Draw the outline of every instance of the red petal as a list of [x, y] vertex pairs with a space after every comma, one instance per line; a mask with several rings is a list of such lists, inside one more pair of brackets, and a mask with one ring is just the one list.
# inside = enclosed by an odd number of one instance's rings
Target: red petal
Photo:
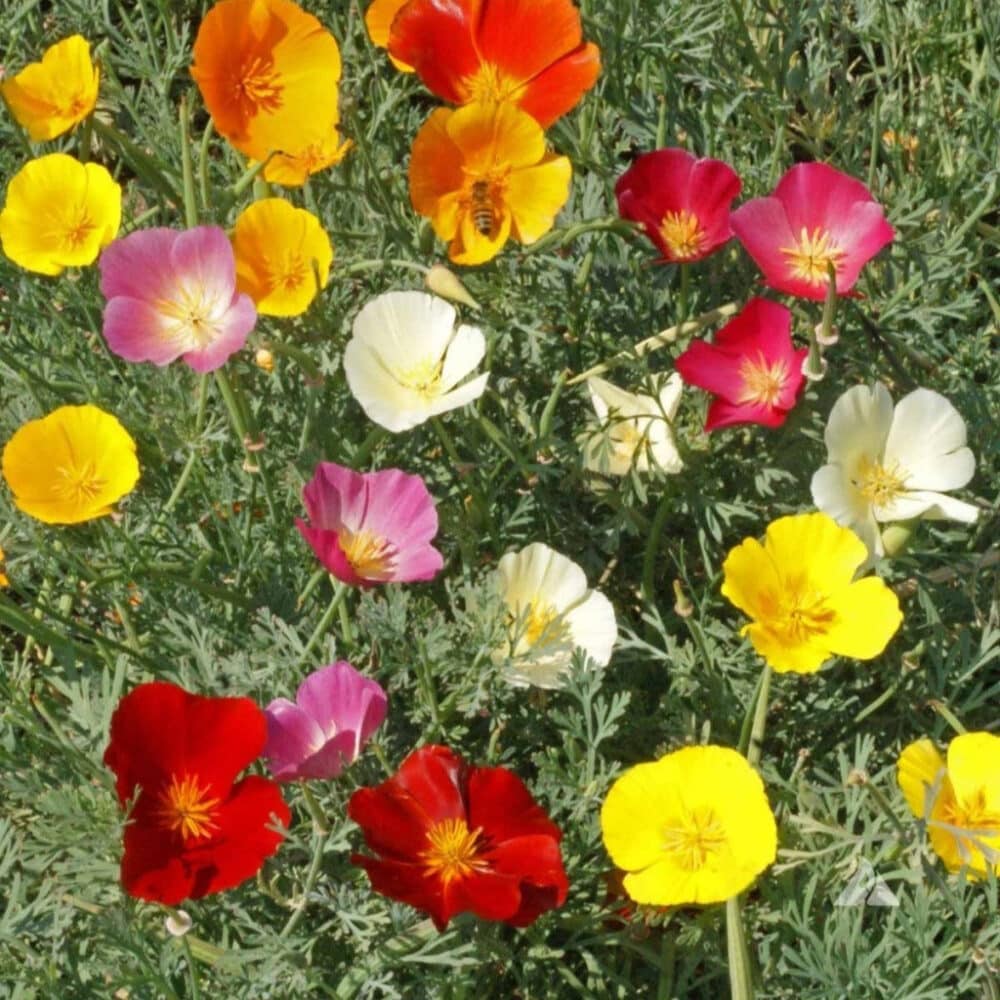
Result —
[[675, 368], [687, 384], [696, 386], [723, 398], [737, 399], [743, 391], [743, 380], [739, 373], [740, 357], [702, 340], [696, 340], [679, 356], [675, 360]]
[[260, 708], [249, 698], [223, 697], [205, 697], [190, 693], [172, 683], [158, 681], [140, 685], [121, 700], [112, 717], [110, 742], [103, 760], [117, 775], [116, 789], [122, 805], [132, 797], [138, 784], [151, 792], [175, 774], [196, 774], [215, 796], [226, 797], [237, 774], [261, 754], [266, 738], [266, 720]]
[[739, 424], [751, 423], [774, 428], [782, 425], [788, 417], [788, 411], [756, 403], [735, 404], [722, 399], [715, 399], [710, 407], [706, 419], [705, 430], [710, 431], [724, 427]]
[[428, 878], [419, 866], [400, 861], [380, 860], [362, 855], [351, 855], [351, 862], [365, 869], [375, 891], [392, 899], [406, 903], [428, 914], [439, 930], [443, 930], [450, 919], [458, 911], [450, 907], [444, 896], [442, 882], [436, 878]]
[[387, 49], [392, 57], [413, 67], [424, 83], [434, 94], [452, 103], [462, 103], [461, 81], [476, 72], [480, 64], [472, 39], [472, 13], [467, 2], [460, 0], [410, 0], [393, 20]]
[[533, 78], [526, 86], [518, 102], [521, 108], [537, 120], [542, 127], [546, 128], [577, 105], [584, 93], [593, 87], [601, 70], [600, 51], [594, 43], [587, 43], [553, 64]]
[[561, 837], [561, 831], [548, 817], [543, 808], [537, 804], [520, 778], [508, 769], [498, 768], [472, 768], [468, 781], [469, 825], [471, 829], [481, 828], [485, 837], [495, 846], [509, 840], [537, 834], [553, 839], [557, 844]]
[[466, 876], [454, 879], [444, 889], [445, 905], [450, 914], [471, 911], [483, 920], [507, 921], [519, 911], [521, 904], [521, 892], [518, 879], [491, 871], [470, 873]]
[[466, 807], [463, 793], [468, 765], [450, 749], [439, 745], [430, 745], [416, 750], [406, 758], [394, 777], [385, 782], [411, 795], [421, 808], [429, 826], [442, 820], [459, 817], [466, 818]]
[[475, 32], [475, 42], [483, 61], [495, 64], [505, 74], [519, 81], [529, 81], [566, 54], [580, 47], [582, 41], [581, 16], [571, 0], [486, 0], [482, 5], [482, 14]]
[[179, 837], [154, 822], [133, 822], [126, 827], [121, 872], [123, 886], [130, 895], [174, 906], [186, 898], [197, 898], [236, 886], [255, 874], [266, 858], [274, 853], [284, 837], [270, 828], [277, 823], [288, 826], [291, 814], [275, 782], [253, 775], [234, 786], [232, 797], [221, 806], [215, 817], [218, 829], [211, 838], [184, 844]]

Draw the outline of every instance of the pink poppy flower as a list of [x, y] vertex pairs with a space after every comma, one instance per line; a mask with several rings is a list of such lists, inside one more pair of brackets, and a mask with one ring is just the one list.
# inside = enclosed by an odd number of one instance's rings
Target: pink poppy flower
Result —
[[731, 167], [719, 160], [696, 157], [681, 148], [665, 148], [641, 155], [616, 183], [615, 190], [620, 214], [623, 218], [638, 222], [662, 254], [662, 261], [681, 263], [704, 259], [733, 236], [729, 221], [730, 205], [741, 189], [741, 181]]
[[102, 292], [108, 300], [104, 313], [103, 333], [111, 351], [130, 362], [148, 361], [163, 367], [179, 357], [198, 373], [215, 370], [244, 345], [256, 321], [257, 312], [249, 296], [236, 291], [235, 261], [231, 244], [221, 227], [202, 226], [183, 231], [160, 228], [137, 231], [108, 245], [99, 261]]
[[432, 579], [443, 566], [442, 556], [430, 543], [438, 530], [438, 519], [434, 503], [421, 478], [395, 469], [359, 473], [334, 463], [324, 462], [318, 465], [313, 477], [302, 492], [311, 524], [296, 518], [296, 525], [325, 567], [340, 580], [351, 585], [365, 587], [386, 582], [409, 582]]
[[772, 196], [749, 200], [731, 215], [732, 229], [764, 274], [766, 283], [777, 290], [809, 299], [823, 300], [827, 294], [829, 263], [836, 268], [836, 292], [843, 295], [852, 289], [864, 265], [895, 237], [882, 209], [862, 183], [822, 162], [793, 165], [781, 178]]
[[267, 739], [263, 753], [274, 778], [279, 782], [310, 779], [333, 779], [359, 756], [362, 748], [385, 718], [387, 710], [387, 698], [384, 690], [377, 682], [362, 675], [347, 661], [337, 661], [310, 674], [298, 688], [295, 703], [283, 698], [272, 700], [265, 710], [267, 725]]
[[675, 360], [675, 367], [686, 383], [705, 389], [717, 397], [710, 405], [705, 426], [706, 431], [741, 423], [755, 423], [770, 427], [781, 426], [796, 402], [804, 381], [802, 366], [809, 349], [795, 349], [791, 337], [791, 312], [782, 305], [762, 298], [753, 298], [745, 308], [715, 334], [713, 344], [697, 339]]

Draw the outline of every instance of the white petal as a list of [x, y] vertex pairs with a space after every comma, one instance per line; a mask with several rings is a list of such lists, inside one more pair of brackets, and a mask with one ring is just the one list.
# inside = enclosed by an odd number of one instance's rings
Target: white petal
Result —
[[473, 401], [481, 396], [486, 387], [489, 374], [484, 374], [439, 397], [429, 406], [429, 415], [438, 415], [463, 406]]
[[446, 351], [441, 374], [441, 389], [446, 392], [451, 389], [477, 367], [484, 357], [486, 348], [485, 338], [479, 328], [463, 325], [458, 328]]
[[968, 523], [974, 522], [978, 516], [978, 509], [973, 505], [954, 499], [947, 495], [930, 491], [908, 491], [895, 498], [892, 502], [877, 510], [876, 514], [881, 521], [898, 521], [921, 517], [932, 519], [945, 519], [956, 520]]
[[613, 607], [608, 599], [600, 592], [591, 591], [585, 600], [566, 615], [565, 620], [569, 627], [574, 646], [584, 650], [592, 660], [600, 666], [605, 666], [610, 660], [613, 647], [617, 639], [617, 627]]
[[440, 298], [419, 291], [399, 291], [385, 293], [368, 302], [353, 321], [353, 338], [376, 349], [388, 367], [403, 369], [409, 368], [418, 360], [427, 358], [441, 360], [453, 333], [456, 314], [452, 306]]
[[877, 383], [870, 389], [866, 386], [856, 386], [848, 390], [839, 397], [831, 410], [825, 432], [825, 440], [830, 462], [839, 463], [847, 469], [854, 469], [861, 458], [865, 457], [874, 462], [880, 462], [893, 419], [893, 409], [891, 397], [884, 385]]
[[525, 610], [532, 601], [539, 600], [551, 606], [556, 612], [560, 613], [580, 602], [587, 593], [587, 580], [582, 568], [568, 558], [542, 543], [535, 542], [516, 553], [507, 553], [499, 562], [497, 570], [500, 581], [501, 593], [507, 605], [517, 612]]
[[975, 458], [966, 446], [966, 426], [960, 414], [945, 397], [929, 389], [917, 389], [898, 402], [885, 450], [885, 464], [890, 469], [895, 462], [905, 476], [906, 487], [911, 490], [948, 490], [964, 486], [971, 478], [975, 469]]
[[855, 532], [867, 546], [870, 554], [882, 555], [882, 543], [871, 505], [851, 481], [844, 468], [837, 462], [820, 467], [813, 475], [811, 483], [812, 498], [817, 509], [827, 514], [841, 525]]
[[538, 657], [524, 656], [508, 661], [504, 669], [503, 676], [512, 686], [519, 687], [533, 686], [548, 689], [558, 689], [564, 686], [567, 673], [572, 663], [572, 650], [568, 648], [564, 652]]
[[673, 421], [679, 408], [685, 383], [677, 371], [671, 373], [659, 391], [658, 396], [660, 406], [664, 414], [669, 421]]
[[356, 339], [349, 342], [344, 351], [343, 364], [350, 391], [371, 421], [393, 432], [398, 432], [412, 428], [426, 420], [431, 415], [429, 405], [424, 397], [399, 383], [386, 368], [377, 354]]

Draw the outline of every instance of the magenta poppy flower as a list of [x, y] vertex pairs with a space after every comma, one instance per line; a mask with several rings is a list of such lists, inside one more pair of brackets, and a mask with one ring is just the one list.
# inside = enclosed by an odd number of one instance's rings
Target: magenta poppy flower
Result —
[[731, 219], [734, 232], [763, 272], [766, 283], [777, 290], [805, 298], [823, 301], [829, 285], [828, 268], [832, 262], [836, 270], [836, 292], [843, 295], [852, 289], [863, 266], [894, 238], [895, 232], [884, 216], [884, 211], [861, 182], [823, 163], [804, 163], [793, 166], [781, 178], [772, 196], [750, 200], [733, 212]]
[[430, 543], [438, 530], [438, 519], [434, 503], [421, 478], [395, 469], [359, 473], [334, 463], [324, 462], [318, 465], [313, 477], [302, 492], [310, 523], [296, 518], [296, 525], [325, 567], [340, 580], [351, 585], [364, 587], [387, 582], [409, 582], [432, 579], [443, 566], [442, 556]]
[[681, 148], [665, 148], [641, 155], [616, 183], [615, 192], [621, 217], [640, 223], [662, 255], [662, 261], [682, 263], [703, 259], [729, 240], [733, 234], [729, 221], [731, 202], [741, 191], [741, 181], [731, 167], [719, 160], [696, 157]]
[[274, 778], [279, 782], [310, 779], [333, 779], [359, 756], [362, 748], [386, 717], [387, 699], [384, 689], [375, 681], [365, 677], [345, 661], [339, 661], [311, 673], [298, 688], [295, 703], [283, 698], [274, 699], [266, 708], [267, 738], [263, 753]]
[[791, 337], [791, 312], [782, 305], [762, 298], [753, 298], [745, 308], [715, 334], [713, 344], [697, 339], [675, 360], [675, 367], [686, 383], [702, 388], [716, 396], [709, 408], [705, 427], [706, 431], [741, 423], [755, 423], [770, 427], [781, 426], [796, 402], [804, 381], [802, 366], [809, 349], [795, 349]]
[[130, 362], [148, 361], [163, 367], [179, 357], [198, 373], [215, 370], [244, 345], [256, 321], [256, 308], [248, 295], [237, 292], [234, 254], [229, 239], [220, 227], [202, 226], [183, 231], [160, 228], [137, 231], [113, 242], [103, 251], [99, 263], [101, 274], [100, 289], [108, 300], [104, 313], [103, 333], [111, 351]]

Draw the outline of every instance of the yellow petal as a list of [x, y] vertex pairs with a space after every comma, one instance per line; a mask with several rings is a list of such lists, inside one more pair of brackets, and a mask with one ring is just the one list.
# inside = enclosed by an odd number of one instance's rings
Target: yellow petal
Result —
[[829, 598], [827, 604], [836, 614], [826, 634], [824, 640], [832, 652], [843, 656], [864, 660], [871, 659], [881, 654], [901, 624], [903, 618], [895, 593], [879, 578], [872, 576], [855, 582]]
[[465, 182], [461, 149], [456, 146], [448, 131], [448, 122], [456, 112], [440, 107], [432, 113], [418, 132], [413, 142], [409, 170], [409, 186], [411, 201], [415, 210], [430, 219], [439, 237], [448, 241], [454, 237], [458, 224], [457, 197]]
[[919, 818], [926, 818], [930, 815], [934, 800], [941, 787], [942, 780], [946, 778], [945, 761], [931, 740], [925, 738], [909, 744], [900, 755], [897, 766], [897, 778], [905, 799], [913, 815]]
[[481, 234], [476, 227], [471, 213], [466, 211], [459, 216], [459, 232], [449, 249], [449, 256], [452, 261], [466, 265], [477, 265], [492, 259], [500, 250], [509, 238], [511, 226], [511, 217], [509, 211], [503, 210], [491, 233], [487, 235]]
[[853, 532], [839, 525], [828, 515], [819, 512], [781, 517], [768, 526], [765, 537], [765, 546], [782, 576], [789, 580], [804, 574], [811, 580], [819, 581], [821, 592], [829, 593], [850, 582], [859, 566], [867, 559], [867, 547]]
[[952, 740], [947, 750], [947, 761], [948, 773], [958, 801], [965, 806], [974, 803], [980, 804], [983, 811], [996, 813], [1000, 819], [1000, 736], [985, 732], [974, 732], [958, 735]]
[[473, 175], [485, 175], [500, 165], [515, 169], [538, 164], [545, 154], [545, 142], [543, 130], [532, 117], [511, 104], [470, 104], [456, 110], [447, 121], [448, 134], [456, 146], [461, 150], [466, 170]]
[[722, 594], [733, 604], [753, 619], [763, 619], [773, 614], [779, 602], [782, 585], [776, 566], [769, 553], [755, 538], [748, 538], [730, 551], [723, 565], [724, 580], [721, 589]]
[[[365, 22], [366, 28], [373, 44], [380, 48], [387, 49], [391, 25], [396, 15], [408, 0], [373, 0], [367, 9], [365, 15]], [[389, 54], [389, 58], [395, 67], [402, 72], [414, 72], [412, 67]]]
[[550, 230], [558, 213], [568, 198], [572, 172], [570, 161], [565, 157], [552, 156], [535, 166], [513, 171], [508, 177], [505, 198], [513, 219], [513, 234], [522, 244], [530, 244]]

